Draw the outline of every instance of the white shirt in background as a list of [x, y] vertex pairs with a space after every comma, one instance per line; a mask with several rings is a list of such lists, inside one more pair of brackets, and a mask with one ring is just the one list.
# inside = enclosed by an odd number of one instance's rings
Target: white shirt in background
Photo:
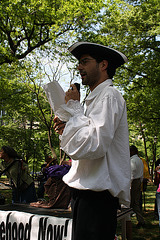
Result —
[[139, 158], [137, 154], [133, 155], [130, 159], [131, 159], [131, 180], [140, 178], [142, 183], [143, 179], [143, 170], [144, 168], [142, 160]]

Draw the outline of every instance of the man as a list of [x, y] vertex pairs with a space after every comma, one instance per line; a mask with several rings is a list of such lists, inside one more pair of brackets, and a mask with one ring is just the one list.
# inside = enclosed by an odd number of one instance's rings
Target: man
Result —
[[141, 184], [143, 180], [143, 170], [144, 168], [142, 160], [138, 157], [138, 150], [136, 146], [132, 145], [133, 146], [130, 146], [131, 167], [131, 207], [136, 214], [136, 216], [138, 221], [137, 228], [146, 226], [141, 212], [140, 206], [141, 188]]
[[66, 103], [65, 110], [71, 114], [69, 121], [64, 125], [57, 117], [54, 119], [55, 125], [54, 124], [55, 131], [61, 135], [61, 147], [66, 154], [72, 158], [72, 166], [69, 172], [63, 177], [64, 182], [70, 186], [72, 194], [72, 211], [73, 217], [72, 236], [72, 240], [95, 240], [114, 239], [117, 221], [116, 219], [118, 206], [122, 203], [126, 206], [129, 206], [130, 196], [129, 190], [130, 188], [130, 171], [129, 150], [128, 127], [127, 122], [126, 105], [122, 96], [114, 87], [111, 79], [115, 73], [116, 68], [128, 61], [125, 55], [113, 49], [97, 44], [86, 42], [79, 42], [72, 45], [69, 50], [79, 61], [78, 67], [82, 80], [82, 85], [88, 85], [91, 91], [86, 100], [86, 110], [85, 115], [80, 102], [80, 95], [74, 84], [66, 93], [65, 99]]

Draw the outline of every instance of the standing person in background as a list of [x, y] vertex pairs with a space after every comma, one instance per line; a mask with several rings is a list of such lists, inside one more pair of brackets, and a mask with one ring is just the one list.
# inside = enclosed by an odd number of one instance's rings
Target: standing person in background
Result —
[[136, 214], [137, 219], [138, 221], [137, 228], [146, 226], [145, 225], [145, 221], [144, 221], [140, 207], [141, 188], [141, 184], [143, 180], [143, 168], [144, 168], [142, 160], [138, 157], [138, 150], [136, 146], [132, 145], [131, 147], [130, 145], [131, 168], [131, 207]]
[[34, 188], [34, 183], [32, 178], [29, 174], [28, 172], [27, 165], [21, 160], [16, 151], [12, 148], [8, 146], [2, 146], [1, 150], [0, 151], [0, 159], [4, 159], [3, 160], [0, 164], [0, 173], [4, 172], [7, 176], [12, 182], [12, 202], [15, 203], [29, 203], [37, 200], [35, 186]]
[[72, 197], [72, 202], [71, 204], [73, 217], [72, 234], [72, 240], [101, 240], [108, 239], [113, 240], [115, 236], [117, 221], [117, 209], [119, 204], [123, 204], [129, 208], [130, 202], [130, 179], [131, 175], [130, 168], [129, 145], [126, 105], [125, 101], [121, 95], [113, 85], [112, 79], [115, 73], [116, 68], [127, 62], [126, 56], [120, 52], [102, 45], [86, 42], [79, 42], [72, 45], [69, 50], [79, 61], [78, 67], [82, 80], [82, 85], [88, 85], [91, 91], [86, 100], [86, 113], [80, 103], [80, 94], [75, 85], [71, 85], [72, 88], [66, 92], [64, 108], [70, 115], [69, 121], [65, 124], [56, 116], [54, 120], [55, 124], [54, 127], [56, 132], [61, 135], [61, 148], [68, 156], [72, 158], [72, 165], [70, 171], [63, 177], [63, 181], [70, 186]]

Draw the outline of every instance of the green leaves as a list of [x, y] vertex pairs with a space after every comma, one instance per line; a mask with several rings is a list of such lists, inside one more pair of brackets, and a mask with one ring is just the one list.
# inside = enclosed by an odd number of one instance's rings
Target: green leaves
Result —
[[0, 50], [0, 64], [6, 63], [10, 63], [18, 59], [22, 59], [34, 50], [47, 43], [56, 39], [60, 36], [67, 32], [80, 29], [85, 26], [87, 19], [96, 17], [96, 12], [100, 9], [102, 1], [92, 1], [76, 0], [72, 1], [68, 0], [58, 0], [54, 1], [48, 0], [43, 0], [39, 1], [33, 0], [18, 1], [4, 0], [0, 6], [0, 43], [1, 41]]

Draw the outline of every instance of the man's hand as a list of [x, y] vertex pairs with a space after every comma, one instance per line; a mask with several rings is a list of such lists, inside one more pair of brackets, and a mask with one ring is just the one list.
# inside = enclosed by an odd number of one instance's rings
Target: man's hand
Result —
[[56, 116], [55, 117], [53, 121], [54, 121], [54, 126], [53, 127], [56, 133], [59, 133], [57, 134], [62, 135], [64, 128], [66, 123], [62, 121]]
[[80, 93], [77, 89], [77, 88], [73, 83], [70, 88], [66, 93], [65, 97], [65, 101], [66, 103], [71, 99], [80, 101]]

